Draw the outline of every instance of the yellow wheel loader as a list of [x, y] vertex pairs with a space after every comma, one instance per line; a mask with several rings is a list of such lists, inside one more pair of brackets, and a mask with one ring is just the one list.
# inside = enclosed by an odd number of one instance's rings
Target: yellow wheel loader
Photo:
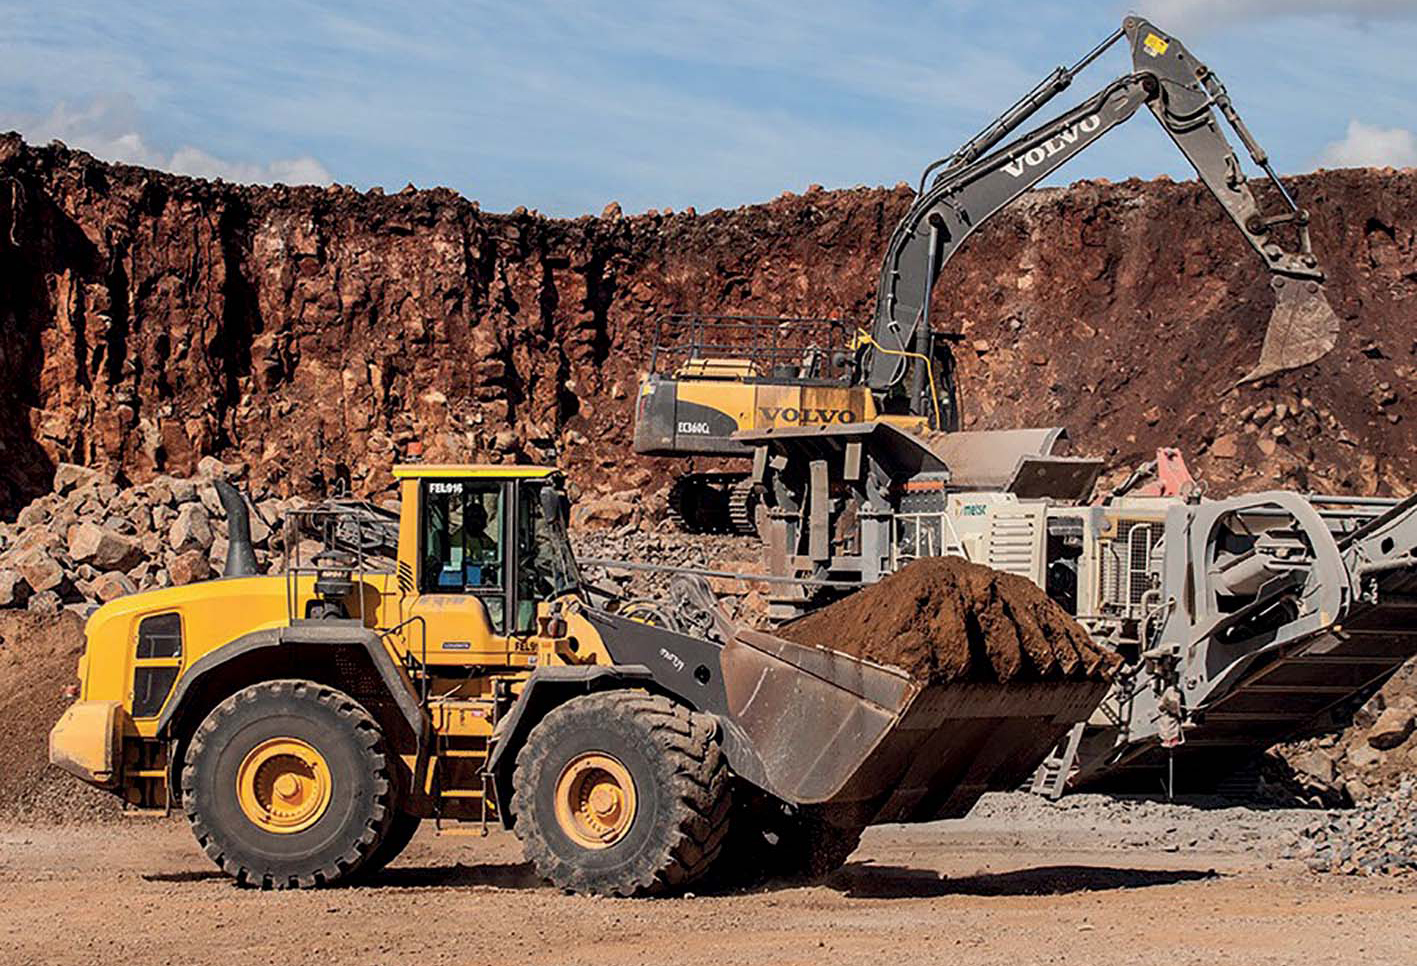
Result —
[[568, 542], [562, 479], [553, 468], [413, 465], [396, 468], [402, 502], [396, 512], [348, 500], [320, 504], [285, 521], [281, 572], [258, 574], [244, 498], [225, 482], [216, 484], [229, 520], [230, 546], [223, 578], [120, 598], [90, 616], [79, 672], [81, 694], [50, 733], [51, 761], [138, 808], [181, 808], [204, 852], [240, 883], [273, 889], [327, 885], [370, 874], [397, 856], [423, 819], [512, 829], [539, 872], [560, 888], [619, 896], [679, 890], [707, 873], [729, 849], [733, 865], [771, 863], [776, 872], [823, 873], [844, 862], [866, 825], [962, 815], [987, 789], [1017, 787], [1066, 731], [1092, 711], [1108, 686], [1101, 675], [1050, 682], [927, 684], [896, 669], [737, 628], [721, 642], [694, 638], [591, 606]]

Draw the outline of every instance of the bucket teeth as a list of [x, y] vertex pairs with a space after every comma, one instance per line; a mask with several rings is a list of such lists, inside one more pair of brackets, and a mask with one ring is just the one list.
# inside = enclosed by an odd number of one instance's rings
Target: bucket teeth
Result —
[[1275, 373], [1297, 368], [1317, 361], [1335, 347], [1340, 322], [1324, 294], [1323, 286], [1317, 282], [1277, 278], [1276, 306], [1266, 332], [1258, 364], [1241, 379], [1241, 383], [1253, 382]]

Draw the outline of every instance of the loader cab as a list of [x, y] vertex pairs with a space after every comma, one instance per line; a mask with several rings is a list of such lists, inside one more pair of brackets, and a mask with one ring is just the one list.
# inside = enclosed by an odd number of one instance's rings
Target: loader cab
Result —
[[407, 647], [418, 654], [426, 648], [429, 663], [460, 664], [501, 658], [521, 651], [517, 640], [535, 632], [538, 604], [579, 592], [580, 582], [566, 532], [567, 507], [560, 473], [551, 468], [466, 465], [411, 465], [394, 468], [402, 488], [399, 569]]

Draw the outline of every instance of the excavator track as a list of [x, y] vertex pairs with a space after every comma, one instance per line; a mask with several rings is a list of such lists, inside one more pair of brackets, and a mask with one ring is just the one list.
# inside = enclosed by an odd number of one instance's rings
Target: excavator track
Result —
[[759, 532], [757, 516], [760, 503], [758, 489], [751, 479], [745, 478], [733, 484], [729, 490], [729, 510], [732, 532], [745, 536], [757, 536]]
[[730, 472], [684, 474], [675, 480], [668, 495], [668, 515], [671, 523], [683, 532], [699, 534], [737, 534], [752, 535], [757, 534], [755, 490], [746, 474]]

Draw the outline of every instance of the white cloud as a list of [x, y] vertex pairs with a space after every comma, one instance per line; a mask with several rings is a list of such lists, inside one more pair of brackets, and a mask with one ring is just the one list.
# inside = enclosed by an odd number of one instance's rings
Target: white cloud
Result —
[[1318, 14], [1338, 14], [1362, 21], [1417, 16], [1417, 0], [1145, 0], [1139, 4], [1140, 11], [1148, 17], [1154, 17], [1162, 28], [1213, 24], [1217, 22], [1262, 19], [1291, 15]]
[[1349, 122], [1345, 138], [1328, 144], [1318, 159], [1318, 165], [1324, 167], [1353, 167], [1376, 166], [1409, 167], [1417, 166], [1417, 135], [1413, 131], [1400, 128], [1384, 128], [1353, 119]]
[[45, 143], [56, 139], [105, 160], [154, 168], [188, 176], [245, 183], [330, 184], [334, 178], [321, 162], [309, 156], [273, 160], [265, 163], [233, 161], [221, 158], [194, 146], [184, 146], [169, 154], [149, 144], [139, 130], [138, 113], [133, 99], [126, 95], [98, 96], [78, 104], [60, 101], [45, 117], [29, 118], [0, 115], [0, 129], [15, 127], [32, 143]]

